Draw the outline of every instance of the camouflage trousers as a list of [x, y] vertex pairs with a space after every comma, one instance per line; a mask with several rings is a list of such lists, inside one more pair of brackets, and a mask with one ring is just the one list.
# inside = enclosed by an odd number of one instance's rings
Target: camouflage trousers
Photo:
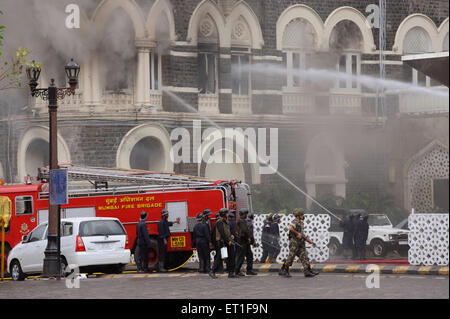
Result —
[[300, 257], [299, 258], [299, 262], [301, 262], [304, 268], [305, 269], [309, 268], [310, 264], [307, 251], [304, 242], [300, 243], [292, 241], [290, 241], [289, 246], [289, 253], [285, 266], [289, 268], [290, 267], [291, 267], [293, 263], [296, 256]]

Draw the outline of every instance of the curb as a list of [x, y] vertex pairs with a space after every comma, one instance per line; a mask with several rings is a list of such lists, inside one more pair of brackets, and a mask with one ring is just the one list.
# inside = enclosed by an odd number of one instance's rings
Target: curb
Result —
[[[422, 275], [449, 276], [449, 266], [442, 267], [440, 266], [406, 266], [378, 265], [381, 274], [395, 274]], [[367, 270], [368, 265], [340, 264], [312, 264], [312, 269], [319, 271], [322, 273], [363, 273], [367, 274], [374, 271]], [[253, 270], [260, 272], [277, 272], [281, 269], [281, 264], [263, 264], [261, 265], [255, 265]], [[291, 272], [303, 272], [303, 265], [296, 263], [290, 269]]]

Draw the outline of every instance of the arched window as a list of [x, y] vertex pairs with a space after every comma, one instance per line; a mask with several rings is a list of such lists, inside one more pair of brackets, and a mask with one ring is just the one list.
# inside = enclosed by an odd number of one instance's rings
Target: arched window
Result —
[[249, 67], [251, 63], [251, 59], [252, 35], [247, 21], [241, 16], [234, 22], [231, 37], [231, 64], [232, 86], [232, 94], [239, 96], [249, 96], [251, 89], [251, 74], [249, 70]]
[[217, 26], [212, 17], [208, 14], [206, 14], [199, 24], [198, 35], [198, 51], [199, 77], [198, 82], [200, 94], [216, 94], [218, 90], [218, 64], [219, 42], [219, 35]]
[[[293, 20], [287, 25], [283, 35], [282, 45], [283, 47], [283, 51], [286, 52], [286, 59], [287, 69], [294, 72], [288, 72], [287, 83], [287, 88], [300, 87], [305, 87], [305, 79], [301, 78], [301, 70], [305, 70], [311, 55], [314, 51], [316, 36], [313, 26], [306, 19], [298, 18]], [[293, 74], [298, 72], [298, 75]]]
[[124, 94], [132, 94], [135, 80], [137, 56], [137, 50], [135, 44], [135, 34], [133, 22], [124, 9], [120, 8], [116, 8], [111, 13], [105, 25], [103, 37], [101, 42], [99, 55], [101, 64], [101, 71], [103, 82], [103, 88], [108, 92]]
[[[428, 32], [424, 28], [416, 26], [410, 29], [405, 36], [403, 44], [403, 54], [418, 54], [432, 52], [432, 40]], [[413, 68], [412, 71], [412, 83], [415, 85], [421, 85], [429, 87], [430, 85], [430, 78], [421, 73], [417, 70]]]
[[351, 76], [359, 76], [361, 72], [361, 53], [363, 50], [363, 36], [358, 26], [353, 22], [349, 20], [343, 20], [336, 24], [330, 36], [330, 49], [340, 55], [336, 66], [337, 71], [348, 75], [347, 78], [336, 80], [335, 87], [339, 89], [358, 90], [361, 88], [359, 82], [351, 79]]

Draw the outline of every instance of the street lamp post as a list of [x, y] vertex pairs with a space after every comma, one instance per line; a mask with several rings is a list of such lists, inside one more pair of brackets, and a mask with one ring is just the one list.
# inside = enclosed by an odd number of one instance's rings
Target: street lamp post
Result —
[[[39, 97], [48, 102], [49, 114], [49, 126], [50, 130], [49, 135], [49, 148], [50, 170], [58, 169], [57, 136], [57, 117], [58, 99], [63, 99], [67, 96], [74, 95], [78, 82], [78, 77], [80, 70], [80, 66], [72, 60], [64, 68], [69, 81], [69, 88], [57, 88], [52, 78], [51, 83], [47, 89], [37, 88], [38, 80], [41, 72], [40, 67], [34, 65], [27, 67], [26, 71], [32, 96]], [[60, 269], [59, 240], [60, 206], [56, 204], [52, 204], [49, 199], [48, 233], [47, 237], [48, 241], [45, 253], [45, 257], [43, 263], [43, 277], [55, 277], [59, 278], [61, 273]]]

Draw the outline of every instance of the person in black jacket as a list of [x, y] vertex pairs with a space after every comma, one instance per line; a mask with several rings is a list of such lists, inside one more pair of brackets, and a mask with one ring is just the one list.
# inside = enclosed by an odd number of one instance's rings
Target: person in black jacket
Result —
[[357, 224], [355, 232], [355, 247], [357, 254], [357, 258], [358, 256], [360, 260], [364, 260], [365, 258], [366, 243], [367, 241], [369, 231], [368, 216], [369, 215], [363, 215], [365, 216], [361, 217]]
[[213, 235], [215, 238], [215, 248], [217, 257], [211, 270], [209, 274], [211, 278], [216, 279], [215, 274], [219, 267], [219, 265], [222, 261], [221, 248], [226, 247], [228, 256], [225, 260], [227, 264], [227, 269], [229, 273], [228, 278], [235, 278], [234, 269], [235, 258], [234, 249], [234, 237], [231, 232], [228, 222], [228, 209], [222, 208], [219, 212], [220, 218], [214, 225], [213, 231]]
[[138, 224], [136, 229], [137, 237], [138, 252], [137, 257], [136, 263], [138, 272], [142, 273], [143, 272], [148, 272], [148, 249], [151, 245], [148, 229], [146, 225], [146, 220], [148, 216], [144, 210], [141, 214], [140, 222]]
[[271, 246], [269, 250], [269, 255], [270, 261], [271, 263], [275, 263], [278, 256], [281, 250], [280, 241], [280, 237], [279, 224], [281, 220], [281, 216], [277, 214], [275, 214], [273, 218], [273, 223], [272, 223], [270, 228], [271, 242], [270, 241]]
[[269, 254], [271, 251], [272, 234], [271, 234], [273, 219], [273, 214], [269, 213], [266, 218], [263, 225], [262, 235], [261, 239], [263, 251], [260, 263], [265, 263]]
[[355, 260], [357, 259], [357, 254], [358, 256], [356, 245], [356, 230], [358, 226], [359, 221], [362, 213], [356, 212], [353, 215], [353, 248], [352, 259]]
[[342, 243], [343, 247], [343, 252], [344, 258], [348, 258], [349, 256], [349, 251], [353, 251], [354, 246], [353, 239], [354, 228], [353, 219], [353, 215], [349, 214], [343, 219], [345, 220], [339, 219], [340, 225], [343, 229], [343, 239]]
[[197, 220], [200, 220], [200, 223], [196, 224], [193, 230], [195, 241], [195, 246], [197, 249], [199, 260], [199, 268], [198, 272], [203, 273], [207, 273], [208, 269], [207, 264], [211, 263], [210, 262], [210, 249], [209, 251], [210, 235], [208, 225], [207, 225], [205, 216], [201, 212], [197, 216]]
[[180, 223], [180, 218], [177, 218], [175, 222], [169, 222], [168, 220], [169, 212], [164, 208], [161, 213], [161, 219], [158, 224], [158, 239], [159, 257], [158, 261], [157, 270], [161, 272], [167, 272], [167, 259], [166, 257], [168, 241], [171, 235], [169, 227], [173, 226], [174, 223]]
[[236, 223], [236, 235], [237, 241], [240, 246], [237, 249], [237, 255], [235, 273], [238, 276], [246, 276], [241, 272], [241, 268], [243, 264], [245, 256], [248, 255], [248, 251], [250, 250], [251, 238], [251, 232], [246, 220], [248, 213], [248, 209], [241, 209], [239, 212], [239, 218]]
[[[253, 252], [251, 248], [251, 246], [246, 256], [246, 261], [247, 265], [246, 274], [249, 275], [257, 275], [257, 273], [253, 271], [253, 260], [254, 262]], [[249, 215], [248, 214], [247, 223], [250, 230], [251, 238], [251, 245], [255, 247], [259, 247], [255, 241], [254, 234], [254, 227], [253, 222], [254, 218], [254, 214], [253, 213]]]

